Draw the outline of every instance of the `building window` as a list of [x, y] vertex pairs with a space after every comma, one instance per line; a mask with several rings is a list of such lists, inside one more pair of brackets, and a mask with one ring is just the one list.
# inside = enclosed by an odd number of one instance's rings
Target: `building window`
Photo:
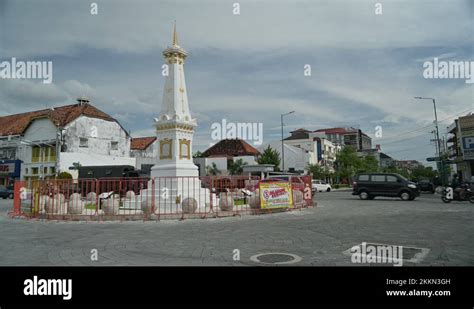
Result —
[[112, 141], [111, 144], [111, 150], [118, 150], [118, 142], [116, 141]]
[[32, 162], [40, 162], [41, 160], [41, 148], [38, 146], [34, 146], [32, 149]]
[[46, 157], [47, 161], [50, 162], [55, 162], [56, 160], [56, 150], [55, 146], [49, 146], [45, 149]]
[[79, 147], [84, 148], [88, 148], [88, 138], [82, 138], [81, 136], [80, 140]]
[[48, 167], [44, 167], [43, 170], [43, 174], [47, 174], [48, 172]]
[[33, 175], [37, 175], [38, 174], [38, 170], [40, 170], [36, 167], [35, 167], [33, 168], [32, 169], [32, 173]]
[[51, 174], [55, 174], [56, 172], [55, 167], [50, 167], [50, 172]]
[[50, 160], [51, 162], [55, 162], [57, 158], [56, 157], [56, 151], [57, 153], [56, 144], [55, 146], [50, 148]]

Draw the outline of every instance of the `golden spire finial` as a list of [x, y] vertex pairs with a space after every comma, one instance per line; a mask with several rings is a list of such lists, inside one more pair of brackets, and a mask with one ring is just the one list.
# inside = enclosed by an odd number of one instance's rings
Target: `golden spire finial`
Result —
[[174, 46], [178, 45], [177, 35], [176, 28], [176, 21], [175, 19], [174, 27], [173, 40], [173, 44]]

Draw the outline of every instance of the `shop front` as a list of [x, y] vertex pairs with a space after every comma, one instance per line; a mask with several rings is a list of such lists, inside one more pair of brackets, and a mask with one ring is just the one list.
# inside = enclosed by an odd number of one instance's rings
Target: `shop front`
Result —
[[13, 185], [13, 184], [16, 179], [20, 179], [21, 165], [21, 161], [19, 160], [0, 160], [0, 186], [9, 186]]

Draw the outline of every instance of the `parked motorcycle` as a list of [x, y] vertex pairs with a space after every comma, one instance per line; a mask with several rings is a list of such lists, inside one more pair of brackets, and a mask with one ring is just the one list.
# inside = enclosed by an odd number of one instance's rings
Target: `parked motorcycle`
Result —
[[453, 200], [458, 201], [469, 201], [470, 203], [474, 203], [474, 193], [468, 185], [461, 186], [464, 190], [464, 197], [462, 198], [460, 197], [460, 193], [458, 190], [452, 189], [452, 195], [453, 193], [452, 199], [448, 198], [448, 188], [444, 188], [442, 194], [441, 198], [444, 203], [449, 203]]

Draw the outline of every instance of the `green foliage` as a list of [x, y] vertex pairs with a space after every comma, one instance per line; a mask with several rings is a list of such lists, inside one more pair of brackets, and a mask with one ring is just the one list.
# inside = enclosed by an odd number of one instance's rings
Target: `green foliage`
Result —
[[412, 171], [412, 178], [416, 180], [427, 179], [432, 179], [438, 175], [438, 172], [432, 169], [434, 168], [430, 167], [427, 167], [419, 166]]
[[358, 162], [358, 167], [357, 172], [378, 172], [379, 170], [379, 164], [375, 156], [371, 155], [368, 155], [362, 158], [359, 158], [360, 162]]
[[215, 176], [221, 173], [221, 172], [217, 167], [216, 163], [213, 162], [211, 166], [207, 166], [206, 169], [207, 176], [208, 175]]
[[357, 155], [356, 151], [350, 146], [346, 146], [340, 151], [335, 162], [336, 175], [338, 179], [349, 179], [359, 170], [363, 167], [362, 161]]
[[245, 205], [245, 199], [234, 199], [234, 205]]
[[85, 205], [84, 208], [90, 210], [95, 210], [96, 208], [96, 204], [94, 203], [89, 203]]
[[313, 179], [321, 179], [323, 176], [324, 170], [322, 166], [315, 164], [309, 164], [307, 168], [310, 174], [311, 172]]
[[275, 150], [268, 146], [264, 151], [258, 160], [259, 165], [260, 164], [273, 164], [275, 167], [275, 171], [279, 171], [279, 166], [281, 161], [279, 153]]
[[333, 173], [332, 173], [325, 167], [315, 164], [309, 164], [307, 168], [310, 174], [311, 172], [313, 179], [324, 179], [331, 178], [333, 177]]
[[387, 173], [396, 173], [401, 175], [405, 177], [406, 178], [410, 178], [410, 172], [406, 169], [404, 169], [398, 168], [394, 166], [390, 166], [382, 169], [382, 172]]
[[73, 179], [72, 175], [69, 173], [64, 171], [64, 172], [59, 173], [59, 176], [58, 174], [57, 179]]
[[81, 166], [80, 162], [73, 162], [73, 163], [72, 165], [74, 170], [78, 170], [82, 165]]
[[198, 151], [193, 154], [193, 158], [199, 158], [203, 157], [203, 153], [200, 151]]
[[239, 175], [243, 173], [243, 166], [248, 164], [241, 159], [239, 159], [235, 161], [231, 161], [228, 168], [230, 176], [231, 175]]

